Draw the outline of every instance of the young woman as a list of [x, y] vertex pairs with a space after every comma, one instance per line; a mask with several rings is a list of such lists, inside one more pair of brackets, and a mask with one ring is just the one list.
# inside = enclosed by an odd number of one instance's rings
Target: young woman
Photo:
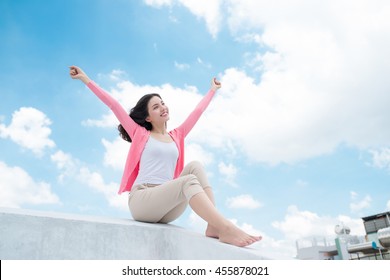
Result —
[[81, 80], [100, 99], [111, 109], [120, 122], [118, 128], [123, 139], [132, 143], [128, 154], [120, 187], [119, 194], [129, 191], [129, 198], [128, 202], [130, 211], [134, 219], [141, 222], [162, 223], [168, 223], [178, 218], [189, 204], [193, 211], [208, 223], [205, 235], [209, 237], [217, 238], [222, 242], [238, 246], [247, 246], [260, 240], [261, 236], [252, 236], [242, 231], [219, 213], [215, 206], [213, 193], [202, 165], [196, 161], [184, 166], [184, 139], [196, 123], [221, 85], [214, 77], [212, 81], [210, 90], [202, 99], [195, 109], [179, 127], [171, 131], [167, 132], [167, 122], [169, 118], [169, 109], [158, 94], [148, 94], [142, 97], [128, 114], [115, 99], [93, 82], [82, 69], [76, 66], [70, 66], [70, 78]]

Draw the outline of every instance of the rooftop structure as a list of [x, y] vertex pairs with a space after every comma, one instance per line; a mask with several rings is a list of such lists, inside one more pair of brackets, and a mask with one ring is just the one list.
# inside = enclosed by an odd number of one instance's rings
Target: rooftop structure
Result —
[[[386, 259], [390, 259], [390, 211], [362, 218], [366, 234], [365, 236], [360, 236], [350, 235], [350, 231], [349, 227], [342, 225], [335, 225], [335, 232], [337, 235], [333, 242], [326, 241], [325, 238], [312, 238], [310, 242], [309, 239], [296, 241], [297, 249], [297, 259], [317, 259], [337, 260], [346, 259], [355, 260], [366, 259], [371, 260]], [[318, 240], [325, 240], [322, 242], [318, 242]]]

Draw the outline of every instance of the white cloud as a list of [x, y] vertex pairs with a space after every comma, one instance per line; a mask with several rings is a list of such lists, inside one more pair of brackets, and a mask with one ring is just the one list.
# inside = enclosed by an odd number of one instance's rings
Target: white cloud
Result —
[[256, 209], [262, 207], [262, 205], [259, 201], [255, 200], [252, 196], [247, 194], [243, 194], [235, 197], [228, 198], [226, 202], [227, 207], [229, 208], [252, 209], [250, 210]]
[[88, 186], [98, 192], [104, 195], [108, 202], [110, 206], [126, 211], [128, 208], [126, 198], [128, 197], [125, 195], [118, 195], [119, 184], [115, 183], [106, 183], [100, 173], [90, 171], [88, 167], [81, 167], [77, 175], [77, 179], [82, 183]]
[[187, 8], [196, 16], [199, 18], [204, 19], [209, 32], [215, 38], [219, 32], [222, 21], [222, 15], [221, 8], [222, 0], [210, 0], [206, 1], [190, 0], [179, 0], [180, 3]]
[[126, 74], [126, 72], [122, 70], [118, 69], [114, 69], [111, 73], [109, 77], [110, 77], [111, 80], [115, 81], [119, 81], [123, 79]]
[[244, 222], [240, 225], [236, 219], [230, 219], [231, 223], [232, 222], [241, 229], [251, 235], [260, 236], [262, 237], [261, 241], [255, 243], [248, 248], [256, 249], [255, 253], [259, 255], [270, 259], [281, 260], [286, 260], [293, 259], [296, 255], [296, 249], [295, 242], [288, 240], [278, 240], [274, 238], [269, 236], [260, 230], [255, 228], [253, 225]]
[[40, 181], [35, 181], [26, 171], [21, 168], [16, 166], [12, 167], [3, 162], [0, 161], [0, 190], [1, 188], [0, 197], [0, 207], [9, 207], [18, 208], [27, 205], [55, 204], [59, 204], [60, 200], [57, 195], [52, 192], [50, 184]]
[[30, 150], [38, 156], [42, 156], [45, 149], [54, 147], [55, 145], [54, 141], [50, 139], [51, 130], [49, 127], [51, 123], [50, 119], [42, 112], [34, 108], [28, 107], [22, 107], [13, 113], [11, 123], [7, 126], [3, 124], [0, 124], [0, 137], [5, 138], [9, 138], [23, 148]]
[[64, 178], [69, 178], [75, 180], [97, 192], [102, 194], [107, 200], [110, 206], [123, 210], [127, 210], [126, 195], [118, 195], [119, 184], [115, 183], [106, 183], [103, 178], [101, 174], [92, 171], [84, 164], [69, 154], [67, 154], [62, 151], [59, 151], [51, 156], [51, 160], [55, 163], [58, 169], [61, 173], [58, 180], [62, 181], [66, 179]]
[[361, 236], [365, 234], [363, 225], [361, 219], [353, 219], [349, 217], [340, 215], [337, 217], [321, 216], [315, 213], [308, 211], [301, 211], [294, 205], [288, 206], [287, 212], [283, 221], [276, 221], [272, 223], [272, 226], [281, 231], [287, 240], [295, 241], [301, 239], [314, 236], [322, 236], [330, 238], [335, 237], [334, 229], [336, 225], [341, 223], [347, 226], [351, 229], [351, 234]]
[[181, 71], [188, 70], [190, 67], [190, 65], [185, 63], [179, 63], [176, 61], [174, 61], [174, 64], [175, 68]]
[[375, 167], [382, 169], [389, 169], [390, 171], [390, 148], [385, 147], [387, 148], [383, 148], [376, 150], [370, 150], [370, 152], [372, 156], [372, 165]]
[[189, 215], [188, 217], [188, 221], [187, 221], [189, 228], [197, 232], [204, 234], [208, 223], [199, 216], [192, 210], [191, 210]]
[[258, 254], [264, 257], [275, 260], [289, 260], [294, 259], [297, 253], [295, 242], [289, 241], [291, 240], [276, 239], [268, 235], [263, 233], [261, 234], [262, 238], [260, 242], [257, 242], [250, 247], [258, 250]]
[[174, 4], [183, 6], [186, 8], [199, 19], [201, 19], [205, 21], [208, 30], [211, 35], [215, 38], [220, 30], [222, 22], [222, 14], [221, 10], [222, 0], [210, 0], [206, 1], [190, 0], [143, 0], [148, 5], [156, 8], [160, 8], [164, 6], [172, 7]]
[[126, 78], [127, 78], [127, 73], [124, 71], [120, 69], [113, 69], [110, 73], [106, 74], [100, 73], [97, 75], [100, 80], [105, 80], [111, 82], [119, 82]]
[[206, 166], [211, 164], [214, 162], [214, 158], [213, 153], [206, 151], [201, 145], [194, 143], [190, 143], [192, 142], [186, 144], [185, 153], [185, 162], [186, 164], [192, 161], [197, 161], [201, 162], [203, 166]]
[[58, 169], [62, 171], [58, 178], [59, 182], [63, 182], [66, 177], [70, 177], [77, 172], [79, 164], [70, 154], [67, 154], [62, 151], [57, 151], [57, 152], [51, 155], [51, 161], [55, 163], [57, 168]]
[[223, 180], [231, 185], [231, 186], [236, 187], [235, 179], [237, 175], [238, 171], [237, 167], [233, 164], [231, 163], [227, 164], [223, 162], [219, 162], [218, 167], [219, 171], [223, 177]]
[[[333, 1], [319, 2], [314, 5], [312, 1], [300, 1], [300, 4], [283, 1], [241, 1], [231, 0], [230, 7], [229, 22], [232, 30], [240, 34], [257, 30], [262, 39], [262, 44], [271, 49], [263, 55], [269, 53], [277, 55], [279, 60], [263, 61], [265, 69], [260, 86], [276, 97], [274, 101], [282, 101], [281, 109], [285, 109], [286, 116], [291, 116], [291, 123], [294, 129], [300, 129], [298, 121], [305, 121], [307, 127], [302, 127], [315, 146], [314, 137], [327, 139], [329, 146], [316, 146], [324, 152], [329, 151], [337, 143], [344, 141], [354, 145], [365, 147], [388, 143], [389, 133], [384, 127], [389, 116], [383, 103], [389, 104], [389, 87], [386, 74], [390, 69], [390, 64], [382, 59], [386, 54], [390, 44], [390, 37], [382, 35], [390, 33], [390, 24], [386, 19], [390, 13], [390, 4], [385, 1]], [[282, 129], [288, 129], [287, 119], [282, 123]], [[286, 135], [286, 139], [295, 139], [294, 135]], [[349, 9], [335, 8], [340, 5]], [[276, 126], [280, 125], [277, 118]], [[302, 112], [300, 116], [295, 114]]]
[[156, 8], [160, 8], [166, 5], [169, 6], [171, 6], [173, 1], [175, 0], [144, 0], [144, 2], [148, 5], [152, 6]]
[[[235, 68], [227, 69], [222, 77], [222, 85], [221, 96], [214, 101], [213, 111], [207, 113], [207, 123], [203, 122], [203, 138], [199, 133], [197, 142], [223, 146], [223, 139], [229, 139], [252, 161], [276, 164], [283, 162], [292, 163], [332, 152], [342, 143], [363, 149], [386, 146], [390, 139], [390, 132], [387, 128], [390, 121], [390, 115], [386, 104], [390, 104], [390, 86], [387, 75], [390, 71], [390, 64], [386, 58], [390, 45], [390, 23], [387, 19], [390, 13], [390, 2], [378, 0], [372, 2], [343, 0], [339, 1], [318, 1], [300, 0], [299, 4], [286, 1], [246, 1], [230, 0], [224, 1], [223, 10], [219, 1], [212, 2], [213, 8], [205, 14], [209, 2], [196, 1], [175, 1], [185, 6], [196, 15], [204, 18], [215, 17], [215, 22], [221, 22], [225, 18], [232, 35], [241, 43], [251, 41], [259, 44], [258, 52], [252, 52], [246, 56], [249, 68], [259, 71], [260, 82], [256, 82], [243, 71]], [[378, 158], [380, 164], [386, 164], [388, 158]], [[212, 33], [216, 34], [220, 28], [216, 23]]]
[[112, 127], [116, 127], [119, 123], [115, 115], [110, 112], [102, 116], [100, 120], [97, 120], [91, 119], [84, 120], [80, 123], [84, 126], [91, 127], [98, 127], [103, 128]]
[[362, 200], [358, 200], [359, 198], [358, 194], [355, 192], [351, 192], [351, 198], [352, 202], [350, 204], [350, 209], [352, 213], [356, 213], [361, 212], [359, 211], [369, 208], [371, 205], [372, 198], [368, 195], [365, 196]]
[[117, 170], [123, 171], [128, 152], [130, 147], [130, 143], [124, 140], [120, 137], [118, 137], [113, 141], [111, 142], [105, 139], [102, 139], [102, 143], [105, 148], [104, 161], [104, 165], [112, 167]]

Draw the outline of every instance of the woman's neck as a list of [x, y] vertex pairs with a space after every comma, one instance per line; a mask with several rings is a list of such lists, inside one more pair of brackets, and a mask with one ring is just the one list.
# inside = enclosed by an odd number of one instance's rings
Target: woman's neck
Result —
[[163, 135], [167, 134], [166, 124], [164, 124], [160, 126], [156, 126], [154, 125], [151, 131], [153, 133]]

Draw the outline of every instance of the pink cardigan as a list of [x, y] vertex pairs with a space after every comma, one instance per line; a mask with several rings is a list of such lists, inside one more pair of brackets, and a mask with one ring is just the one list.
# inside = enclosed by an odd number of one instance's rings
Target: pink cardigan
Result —
[[[150, 134], [148, 130], [134, 122], [130, 116], [117, 101], [95, 83], [91, 80], [87, 85], [89, 89], [111, 109], [119, 121], [132, 139], [132, 143], [129, 150], [118, 194], [130, 191], [138, 175], [140, 158]], [[184, 140], [199, 119], [202, 114], [208, 106], [216, 91], [210, 90], [203, 98], [196, 107], [195, 109], [179, 127], [169, 132], [170, 135], [178, 147], [179, 155], [174, 175], [174, 179], [178, 177], [184, 168]]]

